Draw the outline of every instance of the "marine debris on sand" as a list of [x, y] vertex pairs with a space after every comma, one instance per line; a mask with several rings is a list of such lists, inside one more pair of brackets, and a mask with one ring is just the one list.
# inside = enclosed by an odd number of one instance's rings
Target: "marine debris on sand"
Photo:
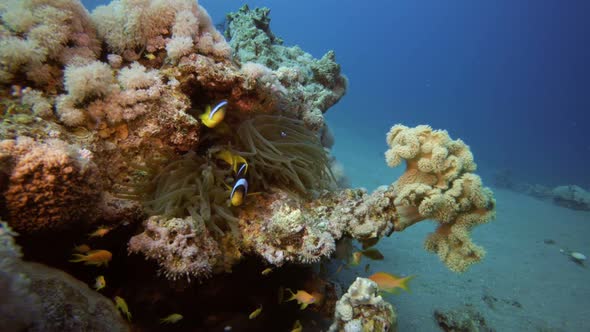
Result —
[[[183, 318], [173, 322], [182, 328], [250, 327], [261, 330], [300, 328], [312, 320], [333, 330], [395, 330], [396, 311], [378, 295], [376, 283], [359, 277], [337, 304], [339, 286], [313, 267], [323, 264], [354, 239], [368, 244], [426, 219], [438, 221], [438, 229], [425, 240], [426, 250], [436, 253], [448, 268], [459, 273], [483, 258], [484, 250], [470, 241], [471, 228], [494, 219], [495, 203], [492, 192], [483, 186], [467, 144], [450, 138], [447, 132], [422, 125], [412, 128], [394, 124], [387, 136], [386, 163], [393, 168], [405, 161], [405, 174], [371, 193], [361, 189], [343, 188], [346, 181], [340, 166], [329, 153], [334, 139], [322, 115], [345, 95], [347, 82], [332, 50], [318, 60], [298, 47], [286, 47], [270, 30], [269, 10], [243, 8], [228, 16], [226, 35], [216, 30], [206, 10], [193, 0], [116, 0], [89, 13], [78, 0], [14, 1], [0, 3], [0, 110], [0, 196], [1, 216], [9, 224], [0, 228], [1, 250], [13, 253], [0, 263], [21, 266], [21, 255], [13, 243], [11, 228], [17, 232], [26, 257], [66, 271], [47, 272], [44, 280], [56, 274], [61, 294], [51, 293], [55, 300], [67, 293], [87, 301], [75, 307], [83, 312], [86, 326], [70, 325], [73, 329], [100, 329], [97, 316], [114, 329], [126, 329], [112, 302], [69, 277], [68, 273], [92, 286], [99, 277], [110, 282], [101, 292], [123, 306], [134, 330], [148, 329], [172, 312]], [[44, 299], [48, 290], [32, 288], [44, 266], [13, 273], [3, 268], [1, 286], [23, 301], [36, 302], [36, 309], [13, 326], [39, 326], [39, 320], [48, 319]], [[109, 255], [98, 264], [70, 264], [71, 249], [82, 243]], [[315, 299], [302, 316], [288, 303], [283, 304], [285, 289], [299, 289]], [[254, 319], [248, 319], [248, 312], [257, 307], [266, 309]], [[182, 311], [199, 306], [193, 313]]]

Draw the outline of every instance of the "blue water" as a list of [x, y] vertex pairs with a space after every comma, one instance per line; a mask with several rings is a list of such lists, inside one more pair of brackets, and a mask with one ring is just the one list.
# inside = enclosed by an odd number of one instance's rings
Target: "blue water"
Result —
[[[383, 145], [380, 149], [385, 150], [384, 135], [391, 125], [399, 122], [407, 125], [426, 124], [449, 131], [452, 138], [460, 138], [470, 145], [479, 165], [479, 172], [486, 180], [499, 169], [509, 169], [518, 181], [548, 185], [576, 184], [590, 189], [590, 136], [585, 128], [590, 121], [590, 23], [587, 19], [590, 2], [585, 0], [493, 1], [363, 1], [339, 0], [261, 1], [230, 1], [204, 0], [199, 3], [205, 7], [216, 22], [221, 22], [227, 12], [234, 11], [246, 3], [251, 7], [264, 6], [271, 8], [271, 29], [289, 45], [297, 45], [318, 58], [331, 49], [336, 51], [337, 59], [350, 81], [348, 94], [328, 112], [327, 119], [338, 136], [354, 132], [368, 141]], [[104, 1], [82, 1], [90, 10]]]
[[[401, 122], [408, 125], [425, 124], [448, 130], [453, 138], [459, 137], [471, 146], [484, 178], [498, 169], [507, 168], [522, 181], [547, 185], [574, 184], [590, 188], [590, 135], [586, 132], [590, 119], [590, 22], [587, 18], [590, 8], [590, 2], [582, 0], [566, 1], [450, 1], [368, 1], [304, 0], [300, 1], [247, 1], [251, 7], [263, 5], [271, 8], [272, 30], [288, 44], [297, 44], [318, 58], [331, 48], [336, 51], [337, 59], [350, 81], [349, 93], [326, 116], [338, 135], [353, 131], [385, 147], [383, 135], [393, 123]], [[202, 0], [202, 4], [218, 22], [227, 11], [234, 11], [245, 2]]]

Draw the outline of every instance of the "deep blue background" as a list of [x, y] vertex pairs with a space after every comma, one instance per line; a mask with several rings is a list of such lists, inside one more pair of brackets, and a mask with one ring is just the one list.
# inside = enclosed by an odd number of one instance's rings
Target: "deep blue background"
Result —
[[[263, 5], [271, 8], [272, 30], [289, 44], [297, 44], [318, 58], [331, 48], [336, 51], [337, 59], [351, 83], [347, 96], [328, 113], [328, 119], [339, 135], [349, 131], [385, 148], [383, 136], [392, 124], [400, 122], [408, 125], [425, 124], [448, 130], [453, 138], [460, 137], [471, 146], [482, 172], [487, 175], [499, 168], [508, 168], [523, 181], [550, 185], [573, 184], [590, 187], [590, 136], [586, 128], [590, 119], [590, 0], [545, 0], [531, 1], [505, 0], [487, 1], [393, 0], [371, 1], [334, 0], [266, 1], [204, 0], [200, 2], [219, 23], [226, 12], [237, 10], [244, 2], [253, 7]], [[100, 1], [83, 1], [90, 9]]]

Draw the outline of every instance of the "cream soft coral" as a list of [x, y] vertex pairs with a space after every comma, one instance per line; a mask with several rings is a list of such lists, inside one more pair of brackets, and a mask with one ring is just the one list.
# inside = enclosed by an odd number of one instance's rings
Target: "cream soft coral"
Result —
[[473, 173], [477, 169], [468, 146], [460, 140], [452, 140], [446, 131], [434, 130], [430, 127], [422, 125], [412, 128], [400, 125], [394, 125], [386, 137], [390, 148], [385, 154], [388, 165], [393, 167], [399, 165], [402, 160], [406, 161], [406, 172], [391, 186], [396, 196], [394, 202], [398, 217], [394, 226], [396, 231], [401, 231], [415, 223], [427, 219], [433, 219], [440, 223], [436, 231], [427, 238], [424, 248], [438, 254], [441, 259], [451, 270], [459, 272], [465, 271], [469, 265], [480, 260], [486, 252], [482, 248], [474, 244], [469, 237], [470, 231], [473, 226], [487, 222], [495, 217], [495, 201], [491, 190], [483, 187], [480, 177]]

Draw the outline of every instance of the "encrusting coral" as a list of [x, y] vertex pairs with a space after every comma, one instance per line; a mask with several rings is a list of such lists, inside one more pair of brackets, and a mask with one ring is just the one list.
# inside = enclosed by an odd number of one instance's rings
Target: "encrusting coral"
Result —
[[44, 143], [39, 143], [28, 137], [21, 137], [17, 140], [5, 140], [0, 142], [0, 159], [5, 164], [12, 164], [7, 186], [4, 196], [7, 210], [13, 228], [19, 232], [28, 233], [64, 229], [81, 220], [93, 207], [101, 191], [101, 185], [96, 165], [92, 162], [84, 150], [59, 140], [51, 140]]
[[336, 304], [334, 320], [328, 331], [343, 331], [350, 332], [373, 331], [388, 331], [393, 332], [397, 331], [397, 315], [392, 305], [388, 303], [379, 295], [379, 288], [377, 284], [369, 279], [357, 277], [355, 281], [350, 286], [346, 294], [341, 297]]
[[183, 218], [169, 218], [161, 216], [152, 216], [144, 223], [145, 231], [139, 235], [132, 237], [129, 243], [129, 252], [141, 252], [148, 258], [157, 260], [161, 267], [161, 272], [170, 279], [174, 280], [180, 277], [187, 277], [196, 276], [203, 277], [211, 274], [217, 258], [221, 253], [216, 241], [211, 237], [202, 220], [198, 221], [191, 217]]

